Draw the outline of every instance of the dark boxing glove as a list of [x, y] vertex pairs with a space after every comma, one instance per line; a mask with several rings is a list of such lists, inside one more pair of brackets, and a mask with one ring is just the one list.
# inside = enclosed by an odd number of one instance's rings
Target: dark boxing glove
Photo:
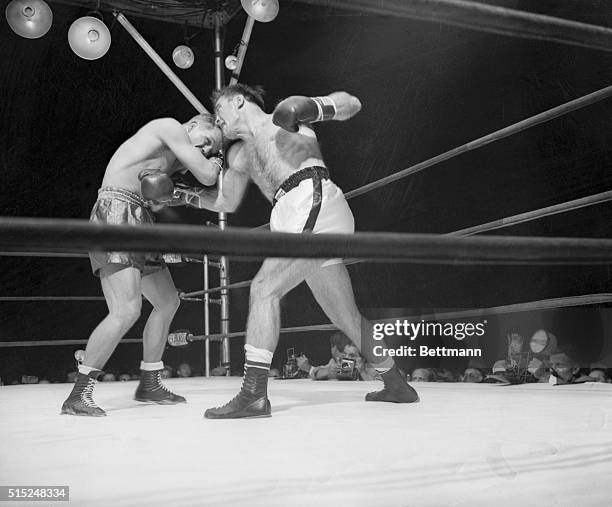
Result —
[[336, 107], [333, 101], [328, 97], [319, 97], [291, 96], [280, 102], [273, 111], [273, 116], [272, 120], [274, 124], [290, 132], [297, 132], [300, 124], [329, 120], [334, 118], [336, 113]]
[[173, 196], [174, 184], [169, 175], [158, 170], [153, 171], [149, 170], [144, 170], [139, 173], [138, 177], [141, 182], [141, 194], [146, 201], [152, 201], [160, 203], [171, 200]]

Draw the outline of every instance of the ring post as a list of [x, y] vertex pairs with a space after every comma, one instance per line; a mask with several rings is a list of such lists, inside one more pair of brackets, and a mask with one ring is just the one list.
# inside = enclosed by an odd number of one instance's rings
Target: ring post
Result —
[[[208, 292], [204, 292], [204, 333], [206, 337], [210, 334], [210, 297]], [[204, 343], [205, 375], [208, 379], [210, 375], [210, 339], [206, 338]], [[209, 287], [209, 262], [208, 255], [204, 255], [203, 274], [204, 291], [208, 291]]]
[[[223, 50], [221, 34], [221, 17], [219, 12], [215, 18], [214, 41], [215, 69], [215, 86], [217, 90], [221, 89], [224, 83]], [[220, 311], [220, 333], [225, 336], [229, 331], [229, 292], [227, 288], [220, 291], [221, 308]], [[226, 370], [226, 375], [229, 376], [230, 372], [230, 347], [228, 338], [223, 338], [221, 345], [221, 364]], [[220, 279], [219, 277], [220, 286], [225, 286], [229, 284], [229, 265], [227, 257], [224, 255], [220, 257], [219, 267]], [[219, 230], [225, 230], [227, 226], [227, 214], [221, 211], [218, 215]], [[218, 191], [223, 193], [223, 171], [219, 173], [218, 187]]]

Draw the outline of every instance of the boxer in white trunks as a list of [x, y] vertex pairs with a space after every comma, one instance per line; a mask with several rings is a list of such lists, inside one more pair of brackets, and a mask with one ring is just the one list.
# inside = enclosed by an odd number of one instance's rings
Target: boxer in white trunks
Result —
[[[261, 89], [238, 84], [223, 88], [213, 96], [218, 125], [226, 138], [237, 141], [227, 151], [222, 193], [205, 189], [197, 195], [198, 206], [217, 211], [233, 212], [241, 202], [249, 181], [253, 181], [273, 206], [270, 221], [271, 231], [298, 233], [354, 233], [354, 218], [342, 192], [333, 182], [326, 167], [311, 123], [329, 120], [347, 120], [359, 112], [361, 104], [357, 98], [345, 92], [335, 92], [327, 96], [313, 98], [294, 96], [281, 101], [272, 114], [265, 114]], [[357, 309], [349, 276], [345, 266], [339, 259], [269, 258], [264, 261], [251, 286], [249, 315], [247, 320], [245, 373], [242, 387], [238, 395], [222, 407], [207, 409], [205, 418], [220, 419], [271, 416], [271, 406], [267, 396], [267, 376], [279, 336], [281, 298], [300, 283], [306, 281], [315, 298], [332, 322], [352, 340], [382, 376], [384, 389], [366, 395], [366, 400], [405, 403], [418, 401], [418, 395], [404, 380], [391, 357], [378, 357], [373, 354], [372, 326]]]

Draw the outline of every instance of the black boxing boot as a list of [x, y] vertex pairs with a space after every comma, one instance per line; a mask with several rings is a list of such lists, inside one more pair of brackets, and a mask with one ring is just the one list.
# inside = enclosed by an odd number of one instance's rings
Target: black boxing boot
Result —
[[61, 414], [75, 415], [80, 416], [92, 416], [97, 417], [106, 416], [106, 414], [94, 401], [92, 397], [94, 387], [98, 378], [103, 372], [95, 369], [86, 374], [79, 372], [73, 388], [69, 396], [62, 405]]
[[134, 399], [140, 402], [160, 404], [165, 405], [172, 405], [186, 402], [185, 398], [172, 392], [163, 385], [161, 375], [164, 367], [160, 369], [152, 370], [145, 370], [141, 369], [140, 382], [134, 395]]
[[395, 365], [386, 372], [381, 374], [385, 386], [382, 390], [366, 394], [365, 401], [376, 401], [398, 403], [411, 403], [419, 401], [418, 395], [414, 389], [406, 383], [398, 368]]
[[204, 416], [205, 418], [214, 419], [223, 419], [246, 418], [267, 417], [271, 417], [271, 405], [267, 397], [268, 369], [253, 367], [246, 367], [242, 386], [240, 391], [236, 397], [223, 406], [206, 410]]

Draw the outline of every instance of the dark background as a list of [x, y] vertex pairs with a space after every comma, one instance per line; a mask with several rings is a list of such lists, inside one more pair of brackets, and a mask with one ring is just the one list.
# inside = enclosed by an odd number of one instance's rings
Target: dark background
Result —
[[[438, 24], [310, 6], [283, 0], [277, 20], [255, 26], [240, 81], [266, 87], [268, 112], [280, 99], [292, 94], [319, 95], [343, 89], [361, 98], [364, 110], [352, 120], [317, 125], [317, 133], [334, 180], [347, 191], [550, 108], [612, 84], [612, 53], [548, 42], [517, 39]], [[68, 25], [91, 9], [50, 2], [55, 18], [48, 35], [31, 41], [15, 35], [5, 22], [0, 23], [0, 141], [1, 215], [87, 219], [108, 160], [119, 144], [150, 119], [169, 115], [183, 121], [194, 114], [193, 109], [118, 23], [112, 26], [112, 48], [101, 60], [84, 61], [71, 52], [67, 42]], [[605, 100], [351, 200], [358, 230], [442, 233], [612, 189], [611, 100]], [[411, 264], [368, 263], [350, 267], [359, 307], [366, 308], [400, 307], [410, 314], [437, 308], [470, 308], [608, 291], [611, 277], [609, 267], [437, 266]], [[85, 339], [107, 312], [104, 302], [53, 302], [0, 302], [0, 340]], [[0, 285], [4, 296], [90, 296], [102, 293], [86, 259], [0, 257]], [[190, 34], [197, 61], [189, 70], [174, 70], [206, 105], [214, 84], [211, 30], [186, 29], [180, 25], [132, 17], [131, 22], [170, 65], [172, 49]], [[590, 361], [600, 356], [604, 337], [599, 311], [554, 312], [490, 319], [491, 341], [522, 325], [527, 335], [543, 323], [554, 329], [561, 341], [580, 341]], [[502, 230], [495, 234], [554, 236], [610, 237], [610, 204], [603, 204]], [[74, 367], [73, 347], [0, 348], [0, 376], [7, 378], [25, 373], [49, 376]], [[612, 27], [612, 7], [604, 0], [500, 0], [492, 3]], [[327, 322], [305, 287], [299, 287], [283, 304], [283, 324], [297, 325]], [[280, 367], [287, 347], [293, 346], [321, 362], [327, 359], [327, 333], [283, 336], [274, 362]], [[252, 227], [268, 221], [270, 205], [252, 187], [240, 209], [230, 217], [230, 225]], [[202, 306], [184, 301], [173, 326], [202, 333]], [[185, 291], [201, 289], [201, 271], [197, 265], [171, 268], [177, 287]], [[240, 288], [231, 294], [231, 331], [244, 329], [248, 291]], [[110, 369], [137, 369], [140, 345], [121, 345], [109, 364]], [[176, 209], [161, 215], [159, 220], [198, 224], [217, 218], [212, 212]], [[246, 15], [241, 11], [225, 28], [225, 54], [229, 54], [241, 37]], [[171, 364], [186, 360], [201, 366], [200, 345], [166, 355]], [[231, 281], [252, 278], [259, 264], [232, 262]], [[241, 340], [232, 341], [232, 369], [241, 370]], [[139, 338], [144, 322], [143, 318], [127, 336]], [[218, 308], [212, 307], [214, 332]], [[497, 344], [487, 353], [495, 360]], [[105, 13], [106, 24], [112, 25], [112, 15]], [[600, 330], [585, 334], [586, 325]], [[211, 286], [219, 282], [213, 270]]]

